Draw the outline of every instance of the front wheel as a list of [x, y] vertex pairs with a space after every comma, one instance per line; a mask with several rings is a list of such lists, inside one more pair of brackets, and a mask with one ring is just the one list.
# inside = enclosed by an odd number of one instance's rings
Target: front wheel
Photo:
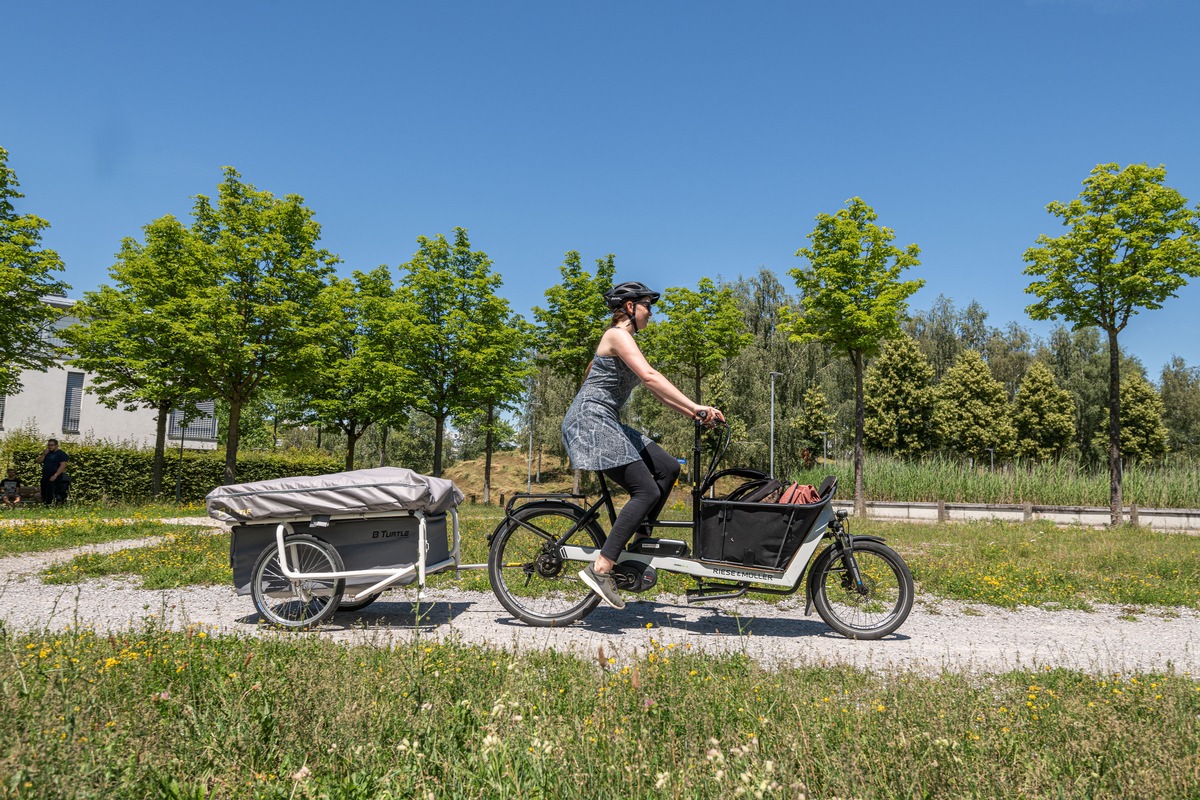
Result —
[[[254, 567], [251, 588], [254, 605], [261, 616], [270, 623], [284, 628], [301, 629], [316, 625], [330, 617], [338, 607], [344, 588], [344, 580], [325, 578], [290, 578], [283, 574], [279, 557], [279, 548], [273, 543], [261, 553]], [[300, 575], [344, 572], [342, 558], [331, 545], [311, 535], [297, 534], [284, 539], [284, 549], [289, 570]]]
[[899, 554], [882, 543], [869, 540], [856, 540], [853, 544], [853, 556], [860, 574], [862, 585], [857, 585], [840, 548], [833, 546], [820, 555], [814, 565], [810, 583], [814, 605], [821, 618], [834, 630], [848, 637], [858, 639], [879, 639], [897, 630], [910, 613], [914, 596], [913, 579], [907, 566]]
[[531, 626], [554, 627], [569, 625], [581, 619], [596, 608], [601, 600], [577, 577], [583, 562], [569, 562], [561, 558], [556, 542], [573, 530], [566, 543], [599, 548], [606, 537], [594, 520], [581, 527], [584, 512], [572, 505], [555, 503], [525, 505], [505, 519], [493, 540], [488, 563], [490, 581], [497, 599], [514, 617]]

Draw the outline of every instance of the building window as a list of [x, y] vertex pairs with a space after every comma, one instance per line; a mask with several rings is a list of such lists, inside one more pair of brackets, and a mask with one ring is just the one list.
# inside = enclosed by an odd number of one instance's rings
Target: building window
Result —
[[213, 401], [206, 401], [195, 404], [193, 417], [184, 429], [182, 425], [184, 418], [184, 413], [182, 409], [176, 409], [171, 412], [168, 424], [168, 438], [177, 440], [181, 439], [212, 441], [216, 441], [216, 422], [214, 414], [215, 408]]
[[85, 374], [81, 372], [68, 372], [62, 426], [62, 433], [78, 433], [80, 429], [80, 418], [82, 398]]

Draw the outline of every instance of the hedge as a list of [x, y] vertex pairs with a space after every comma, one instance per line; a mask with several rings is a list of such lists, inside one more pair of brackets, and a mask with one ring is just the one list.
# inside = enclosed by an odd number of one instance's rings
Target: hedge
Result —
[[[150, 499], [153, 451], [124, 449], [101, 445], [83, 445], [64, 443], [62, 448], [69, 456], [67, 473], [70, 477], [70, 499], [82, 502], [102, 502], [115, 500], [134, 502]], [[293, 476], [328, 474], [344, 470], [343, 459], [318, 455], [252, 453], [239, 456], [237, 463], [237, 482], [246, 482]], [[185, 451], [182, 460], [181, 499], [186, 502], [202, 501], [209, 491], [224, 482], [224, 453]], [[41, 468], [35, 459], [43, 451], [22, 446], [7, 450], [5, 468], [14, 466], [23, 485], [40, 486]], [[164, 466], [162, 498], [174, 499], [177, 479], [180, 473], [180, 459], [178, 451], [168, 454]]]

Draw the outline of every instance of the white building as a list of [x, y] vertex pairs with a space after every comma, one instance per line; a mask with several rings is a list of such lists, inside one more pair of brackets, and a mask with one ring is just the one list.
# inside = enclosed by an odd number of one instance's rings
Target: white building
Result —
[[[129, 412], [120, 407], [110, 409], [100, 403], [97, 395], [87, 391], [91, 376], [60, 359], [45, 372], [26, 370], [21, 373], [22, 389], [17, 395], [0, 398], [0, 431], [32, 427], [42, 438], [56, 438], [64, 443], [83, 440], [102, 440], [110, 443], [151, 449], [155, 444], [157, 412], [143, 407]], [[212, 450], [216, 448], [216, 422], [213, 416], [212, 401], [198, 405], [203, 416], [192, 421], [184, 432], [179, 428], [179, 412], [173, 411], [168, 423], [168, 448], [180, 446], [180, 433], [186, 434], [183, 441], [185, 448]], [[53, 331], [76, 324], [77, 318], [65, 315], [55, 322], [46, 339], [48, 345], [58, 346], [62, 344]], [[46, 303], [60, 309], [69, 309], [74, 302], [63, 297], [45, 297]]]

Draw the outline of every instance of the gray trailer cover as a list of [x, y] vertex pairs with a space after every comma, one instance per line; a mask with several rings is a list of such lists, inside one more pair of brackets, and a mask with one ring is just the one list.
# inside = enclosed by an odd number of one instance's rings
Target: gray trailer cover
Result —
[[208, 494], [206, 500], [209, 516], [225, 522], [247, 524], [264, 523], [270, 521], [364, 513], [418, 511], [439, 515], [462, 502], [464, 495], [450, 480], [425, 476], [405, 468], [382, 467], [317, 476], [293, 477], [218, 487]]

